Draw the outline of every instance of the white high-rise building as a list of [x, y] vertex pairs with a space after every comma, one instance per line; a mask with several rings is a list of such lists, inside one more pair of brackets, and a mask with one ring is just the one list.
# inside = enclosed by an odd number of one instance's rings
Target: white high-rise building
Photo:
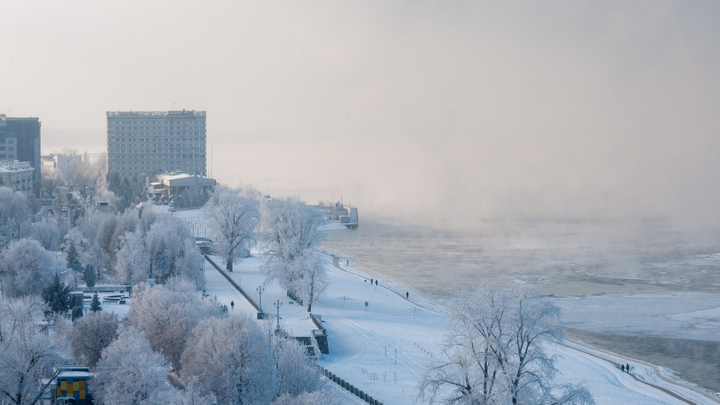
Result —
[[151, 112], [107, 112], [108, 138], [108, 173], [116, 172], [122, 177], [140, 177], [172, 172], [181, 172], [206, 176], [206, 111], [186, 111]]

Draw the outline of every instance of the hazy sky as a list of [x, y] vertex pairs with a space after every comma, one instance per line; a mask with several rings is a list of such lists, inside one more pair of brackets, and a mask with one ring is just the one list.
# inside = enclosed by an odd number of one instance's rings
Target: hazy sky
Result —
[[479, 218], [510, 217], [537, 218], [666, 217], [688, 225], [720, 223], [720, 3], [716, 1], [555, 1], [530, 2], [310, 1], [270, 2], [208, 1], [0, 1], [0, 112], [19, 116], [37, 116], [43, 123], [43, 151], [71, 148], [98, 152], [106, 147], [106, 110], [206, 109], [208, 116], [208, 143], [213, 145], [213, 176], [230, 185], [251, 183], [271, 194], [297, 194], [309, 201], [342, 197], [367, 213], [409, 216], [417, 220], [472, 227]]

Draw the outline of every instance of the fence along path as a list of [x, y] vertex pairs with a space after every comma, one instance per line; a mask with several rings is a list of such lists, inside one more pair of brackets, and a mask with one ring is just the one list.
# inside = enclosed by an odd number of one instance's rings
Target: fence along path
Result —
[[239, 285], [232, 280], [208, 255], [203, 255], [206, 260], [221, 274], [233, 285], [250, 304], [254, 307], [256, 311], [259, 311], [259, 306], [241, 289]]
[[351, 393], [367, 403], [371, 405], [383, 405], [383, 403], [373, 398], [369, 395], [341, 378], [337, 376], [333, 373], [326, 369], [321, 366], [317, 365], [323, 372], [323, 373], [328, 379]]

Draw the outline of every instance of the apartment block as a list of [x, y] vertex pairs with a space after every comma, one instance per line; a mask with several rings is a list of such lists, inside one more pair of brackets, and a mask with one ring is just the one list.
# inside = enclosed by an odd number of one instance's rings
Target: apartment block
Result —
[[41, 124], [38, 118], [30, 118], [8, 117], [4, 114], [0, 114], [0, 160], [27, 162], [34, 169], [32, 175], [32, 194], [39, 197], [41, 174], [41, 159], [40, 155], [41, 145]]
[[206, 111], [181, 111], [107, 112], [108, 144], [108, 172], [118, 172], [121, 178], [126, 176], [130, 178], [134, 176], [139, 178], [163, 173], [180, 172], [202, 176], [206, 175]]

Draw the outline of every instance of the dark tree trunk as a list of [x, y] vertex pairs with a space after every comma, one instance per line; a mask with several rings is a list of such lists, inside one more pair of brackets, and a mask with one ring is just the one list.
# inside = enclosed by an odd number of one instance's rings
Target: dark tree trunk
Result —
[[307, 312], [310, 313], [311, 313], [312, 302], [313, 300], [314, 286], [314, 273], [311, 277], [311, 287], [310, 294], [308, 302], [308, 307]]

